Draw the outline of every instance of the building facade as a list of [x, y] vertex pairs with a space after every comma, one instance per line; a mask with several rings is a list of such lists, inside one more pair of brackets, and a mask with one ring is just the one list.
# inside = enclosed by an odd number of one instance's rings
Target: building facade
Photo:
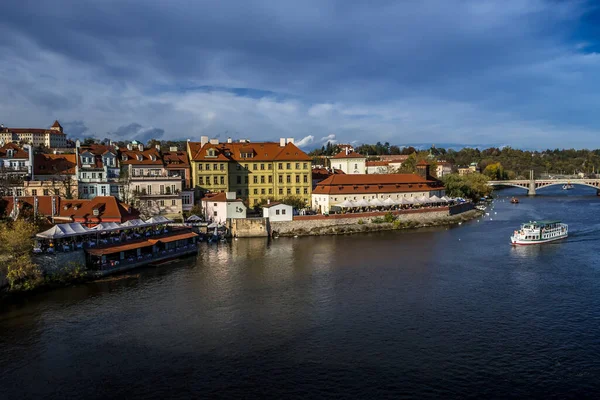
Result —
[[320, 213], [330, 213], [332, 206], [337, 206], [347, 200], [355, 201], [372, 199], [377, 198], [383, 201], [388, 198], [395, 200], [403, 198], [415, 198], [423, 196], [428, 197], [435, 195], [439, 197], [444, 196], [445, 192], [442, 183], [431, 176], [429, 172], [429, 166], [417, 165], [419, 174], [387, 174], [359, 175], [355, 174], [343, 175], [334, 175], [318, 184], [312, 195], [312, 209]]
[[121, 199], [121, 193], [119, 181], [119, 162], [117, 154], [117, 149], [111, 146], [100, 145], [82, 146], [77, 140], [75, 152], [77, 160], [76, 173], [79, 197], [83, 199], [91, 199], [97, 196], [114, 196]]
[[347, 146], [344, 150], [334, 156], [330, 159], [330, 163], [332, 168], [338, 169], [344, 172], [344, 174], [366, 174], [366, 157], [358, 153], [352, 151], [351, 152]]
[[157, 215], [161, 215], [171, 218], [182, 218], [182, 206], [182, 176], [165, 167], [162, 155], [157, 147], [145, 149], [141, 143], [134, 147], [130, 144], [126, 147], [120, 149], [120, 160], [123, 170], [122, 176], [126, 176], [125, 180], [122, 179], [124, 195], [127, 202], [133, 203], [145, 217]]
[[233, 219], [246, 218], [247, 209], [244, 203], [241, 199], [236, 199], [236, 192], [220, 192], [218, 193], [212, 193], [202, 198], [202, 207], [205, 219], [208, 221], [224, 224], [227, 219]]
[[188, 211], [193, 208], [195, 201], [194, 192], [191, 183], [192, 183], [190, 165], [188, 155], [186, 151], [180, 151], [175, 147], [171, 147], [168, 152], [163, 152], [162, 154], [164, 163], [168, 176], [180, 178], [182, 182], [181, 199], [183, 211]]
[[44, 146], [48, 148], [62, 148], [67, 146], [67, 139], [62, 127], [58, 121], [55, 121], [53, 125], [48, 129], [32, 128], [11, 128], [0, 126], [0, 140], [4, 141], [5, 143], [28, 144], [38, 147]]
[[263, 218], [269, 218], [270, 221], [274, 222], [289, 221], [293, 221], [293, 207], [285, 204], [276, 202], [272, 202], [267, 204], [268, 205], [263, 206]]
[[311, 158], [294, 145], [293, 139], [281, 139], [280, 143], [266, 142], [252, 143], [248, 141], [233, 142], [229, 140], [225, 143], [220, 143], [216, 140], [209, 141], [207, 137], [202, 137], [201, 142], [188, 142], [188, 150], [192, 175], [193, 185], [202, 194], [212, 192], [235, 192], [236, 196], [246, 201], [249, 206], [255, 206], [269, 199], [279, 199], [290, 196], [298, 197], [309, 203], [312, 189], [311, 166]]

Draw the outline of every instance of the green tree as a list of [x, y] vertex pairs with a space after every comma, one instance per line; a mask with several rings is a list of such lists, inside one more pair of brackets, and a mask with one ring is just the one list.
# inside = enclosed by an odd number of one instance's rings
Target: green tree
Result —
[[17, 220], [4, 222], [0, 226], [0, 258], [3, 260], [0, 263], [0, 272], [5, 275], [9, 283], [11, 289], [25, 288], [24, 289], [32, 288], [40, 282], [42, 278], [42, 274], [38, 266], [31, 260], [31, 254], [33, 247], [33, 237], [38, 229], [35, 224], [22, 219]]

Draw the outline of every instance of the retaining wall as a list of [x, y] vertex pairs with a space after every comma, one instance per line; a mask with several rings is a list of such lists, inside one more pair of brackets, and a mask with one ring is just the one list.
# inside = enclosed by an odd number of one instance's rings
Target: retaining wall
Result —
[[228, 220], [228, 224], [230, 228], [231, 235], [242, 238], [247, 237], [269, 237], [269, 223], [268, 218], [246, 218], [244, 219], [232, 219]]

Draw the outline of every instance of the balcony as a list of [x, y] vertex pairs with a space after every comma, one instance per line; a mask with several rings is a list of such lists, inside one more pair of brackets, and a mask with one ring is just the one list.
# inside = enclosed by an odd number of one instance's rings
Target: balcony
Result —
[[183, 178], [179, 175], [161, 175], [139, 174], [132, 174], [130, 177], [131, 180], [142, 181], [155, 181], [164, 180], [175, 181], [180, 180]]
[[135, 197], [144, 198], [148, 198], [167, 197], [174, 198], [179, 196], [181, 192], [178, 188], [173, 192], [170, 190], [166, 190], [162, 193], [160, 192], [154, 193], [148, 193], [146, 189], [142, 189], [138, 191], [134, 189], [133, 194]]

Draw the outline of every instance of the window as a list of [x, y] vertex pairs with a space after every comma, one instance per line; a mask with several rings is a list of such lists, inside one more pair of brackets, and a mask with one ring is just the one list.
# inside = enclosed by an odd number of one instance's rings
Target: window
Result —
[[214, 185], [218, 185], [218, 178], [219, 177], [215, 176], [213, 178]]
[[103, 175], [102, 173], [98, 173], [98, 178], [101, 179], [102, 179]]
[[255, 188], [254, 190], [254, 194], [257, 195], [258, 193], [258, 189]]
[[279, 183], [282, 184], [283, 182], [283, 175], [279, 175]]
[[291, 169], [291, 163], [286, 163], [286, 169], [289, 169], [287, 170]]
[[203, 185], [204, 184], [203, 182], [203, 178], [201, 175], [198, 179], [198, 183], [199, 185]]
[[203, 164], [200, 164], [199, 162], [198, 166], [198, 170], [201, 170], [199, 171], [203, 170]]
[[291, 183], [291, 175], [287, 174], [289, 175], [286, 175], [286, 181], [287, 183]]
[[258, 183], [258, 176], [254, 175], [256, 176], [253, 176], [253, 183], [256, 184]]
[[244, 167], [247, 171], [249, 168], [249, 164], [244, 164]]
[[300, 163], [296, 163], [295, 166], [296, 169], [300, 169]]
[[49, 195], [49, 189], [45, 189], [44, 188], [43, 193], [45, 196]]
[[304, 183], [308, 183], [308, 176], [306, 173], [303, 177], [303, 181]]
[[283, 163], [279, 163], [278, 165], [278, 169], [281, 169], [279, 170], [283, 169]]
[[152, 187], [151, 185], [147, 185], [147, 191], [148, 195], [151, 195], [152, 193]]
[[270, 162], [268, 165], [268, 170], [271, 170], [272, 169], [272, 165]]
[[206, 168], [205, 168], [208, 172], [210, 169], [210, 164], [206, 164]]
[[23, 194], [23, 193], [22, 189], [16, 189], [17, 194], [15, 195], [20, 196], [24, 195]]
[[248, 184], [249, 182], [249, 178], [246, 174], [244, 181], [245, 181], [245, 184]]
[[287, 188], [287, 194], [290, 195], [291, 195], [291, 188]]
[[241, 176], [237, 175], [239, 176], [236, 176], [236, 182], [237, 184], [241, 184]]
[[160, 185], [159, 190], [159, 192], [162, 196], [165, 192], [165, 190], [164, 185]]
[[268, 190], [268, 194], [270, 194], [271, 196], [272, 192], [272, 188], [269, 188]]
[[152, 207], [152, 201], [150, 200], [147, 201], [147, 206], [150, 207]]
[[220, 166], [220, 170], [223, 171], [224, 171], [225, 167], [224, 169], [224, 164], [221, 163]]
[[176, 200], [173, 199], [172, 202], [172, 206], [176, 206]]
[[255, 206], [258, 202], [258, 199], [254, 199], [253, 203]]
[[271, 184], [273, 183], [272, 175], [269, 175], [268, 178], [268, 183]]
[[300, 183], [300, 175], [296, 175], [295, 177], [296, 183]]
[[354, 166], [354, 169], [358, 169], [358, 165], [356, 163]]
[[95, 187], [91, 186], [93, 187], [90, 187], [90, 194], [95, 194]]
[[213, 216], [217, 216], [217, 211], [215, 211], [217, 210], [213, 211]]
[[261, 184], [264, 184], [265, 182], [265, 177], [261, 175], [260, 178]]
[[257, 170], [258, 168], [258, 164], [254, 163], [256, 164], [253, 164], [253, 170]]
[[276, 210], [276, 215], [280, 215], [280, 210]]
[[236, 164], [236, 170], [239, 170], [237, 171], [241, 170], [241, 165], [240, 164]]
[[92, 173], [92, 179], [95, 179], [96, 177], [96, 173]]
[[283, 188], [279, 188], [279, 194], [282, 195], [283, 195]]
[[224, 176], [221, 176], [220, 179], [220, 184], [223, 185], [225, 184], [224, 180]]
[[238, 189], [236, 192], [237, 196], [241, 197], [242, 195], [242, 190]]
[[82, 178], [85, 179], [87, 178], [87, 173], [83, 172], [82, 174]]
[[303, 169], [307, 169], [307, 165], [309, 165], [307, 163], [303, 163]]
[[105, 195], [107, 194], [106, 187], [107, 186], [102, 186], [101, 189], [102, 195], [106, 196]]
[[298, 188], [296, 188], [296, 194], [299, 195], [300, 193], [300, 189]]
[[304, 194], [308, 194], [308, 189], [306, 188], [304, 188], [303, 192]]
[[37, 190], [35, 189], [32, 190], [32, 195], [35, 196], [37, 196]]
[[282, 215], [285, 215], [286, 214], [286, 210], [284, 209], [282, 209], [281, 212]]
[[263, 187], [261, 190], [261, 195], [264, 195], [265, 194], [265, 190]]
[[159, 203], [160, 206], [164, 206], [165, 205], [164, 200], [160, 200]]
[[260, 169], [263, 170], [265, 169], [265, 164], [260, 164]]

